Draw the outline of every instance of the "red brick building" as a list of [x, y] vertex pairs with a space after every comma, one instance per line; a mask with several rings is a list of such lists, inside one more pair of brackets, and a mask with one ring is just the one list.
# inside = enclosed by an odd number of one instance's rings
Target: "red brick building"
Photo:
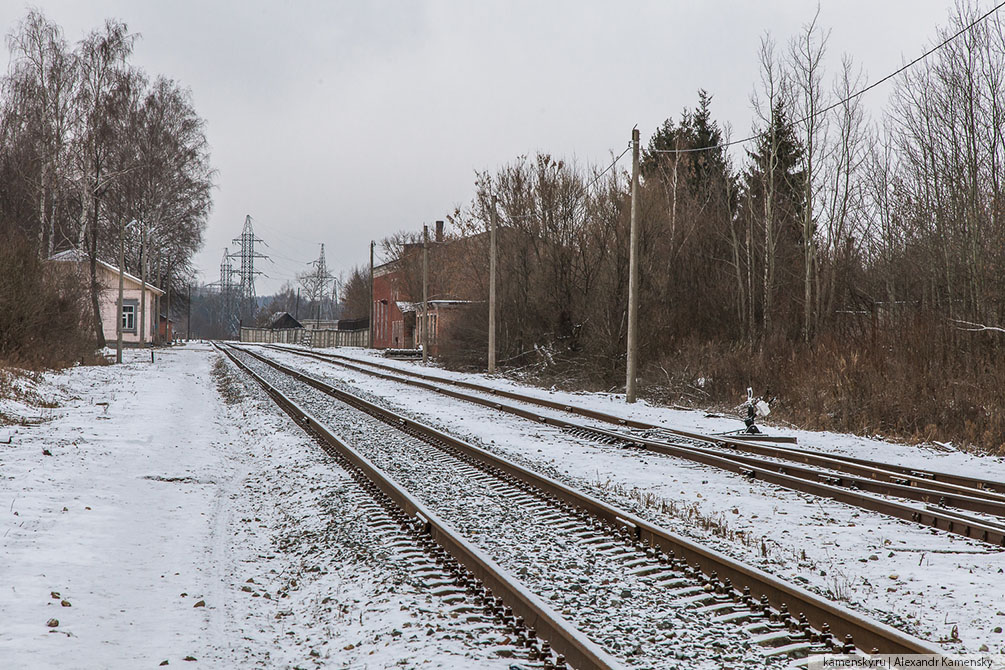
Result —
[[374, 268], [373, 287], [373, 343], [375, 348], [414, 348], [413, 332], [415, 326], [414, 309], [412, 311], [413, 317], [410, 326], [406, 331], [402, 310], [398, 303], [401, 296], [402, 278], [399, 261], [393, 261]]
[[[408, 244], [403, 250], [400, 258], [374, 268], [373, 287], [373, 344], [375, 348], [415, 348], [422, 342], [418, 327], [422, 310], [421, 270], [422, 266], [422, 244]], [[469, 308], [472, 302], [469, 298], [471, 285], [463, 269], [472, 247], [473, 237], [444, 241], [442, 222], [437, 222], [434, 239], [429, 244], [429, 276], [428, 299], [429, 352], [434, 356], [438, 354], [443, 337], [460, 311]]]

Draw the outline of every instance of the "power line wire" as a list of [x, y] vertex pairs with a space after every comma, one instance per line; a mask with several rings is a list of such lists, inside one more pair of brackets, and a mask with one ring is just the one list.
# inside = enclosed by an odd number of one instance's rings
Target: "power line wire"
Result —
[[[816, 112], [793, 122], [793, 125], [798, 125], [816, 117], [824, 114], [859, 97], [867, 92], [904, 72], [916, 64], [947, 45], [1005, 6], [1005, 1], [1003, 1], [959, 31], [905, 65], [893, 72], [840, 100]], [[767, 130], [742, 139], [701, 147], [682, 149], [654, 149], [649, 153], [666, 153], [677, 154], [703, 152], [733, 146], [755, 140], [766, 134]]]
[[[583, 195], [579, 196], [581, 200], [589, 190], [594, 185], [609, 171], [619, 162], [622, 157], [632, 149], [630, 144], [621, 154], [614, 158], [612, 162], [593, 179], [583, 190]], [[531, 213], [507, 216], [507, 220], [515, 220], [529, 218], [536, 216], [543, 216], [556, 211], [560, 208], [556, 206], [547, 210]]]

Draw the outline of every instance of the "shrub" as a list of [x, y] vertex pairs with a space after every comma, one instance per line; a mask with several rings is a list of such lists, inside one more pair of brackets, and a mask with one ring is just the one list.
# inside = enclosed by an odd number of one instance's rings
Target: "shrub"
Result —
[[66, 264], [46, 262], [40, 258], [34, 245], [22, 236], [12, 233], [0, 236], [0, 361], [6, 364], [33, 369], [61, 367], [94, 357], [94, 342], [85, 324], [89, 312], [86, 282]]

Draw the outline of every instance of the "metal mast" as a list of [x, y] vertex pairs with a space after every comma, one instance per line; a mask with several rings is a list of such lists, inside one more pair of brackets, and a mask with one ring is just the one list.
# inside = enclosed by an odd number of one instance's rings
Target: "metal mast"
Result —
[[225, 248], [223, 257], [220, 264], [220, 275], [218, 286], [220, 298], [221, 320], [227, 335], [236, 332], [238, 317], [235, 313], [233, 278], [236, 272], [231, 261], [231, 256], [229, 252], [229, 248]]
[[234, 273], [233, 265], [230, 260], [229, 248], [225, 248], [223, 257], [220, 266], [220, 274], [219, 285], [221, 294], [226, 295], [230, 294], [232, 287], [232, 277]]
[[334, 281], [334, 277], [327, 271], [325, 256], [324, 245], [322, 242], [320, 250], [319, 258], [313, 262], [315, 269], [313, 277], [314, 289], [318, 303], [317, 308], [317, 325], [320, 326], [322, 301], [327, 294], [328, 286]]
[[241, 264], [240, 268], [237, 272], [240, 278], [239, 292], [243, 313], [247, 308], [249, 317], [253, 317], [255, 310], [256, 295], [255, 284], [255, 277], [264, 273], [254, 270], [254, 262], [256, 258], [268, 259], [268, 256], [255, 251], [255, 244], [263, 242], [261, 238], [256, 237], [253, 230], [251, 215], [247, 215], [241, 237], [232, 240], [240, 245], [240, 251], [228, 256], [232, 258], [240, 258]]

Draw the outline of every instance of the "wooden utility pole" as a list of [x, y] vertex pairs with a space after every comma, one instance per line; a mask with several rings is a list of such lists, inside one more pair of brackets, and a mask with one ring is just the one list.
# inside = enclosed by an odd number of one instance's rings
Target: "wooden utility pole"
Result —
[[626, 403], [636, 402], [636, 389], [638, 346], [638, 336], [637, 332], [639, 276], [638, 261], [638, 248], [639, 152], [639, 131], [635, 127], [632, 132], [632, 173], [631, 196], [630, 241], [630, 262], [627, 346]]
[[374, 299], [374, 241], [370, 242], [370, 277], [369, 292], [370, 304], [368, 334], [368, 347], [372, 349], [374, 346], [374, 333], [375, 325], [374, 318], [375, 314]]
[[497, 195], [492, 195], [490, 221], [490, 257], [488, 336], [488, 371], [491, 375], [496, 370], [496, 290], [497, 244], [496, 234], [497, 228]]
[[173, 345], [174, 337], [174, 333], [170, 318], [171, 312], [171, 300], [172, 294], [171, 285], [172, 263], [173, 262], [169, 261], [167, 267], [165, 279], [165, 328], [166, 344]]
[[428, 229], [428, 225], [424, 223], [423, 228], [422, 280], [422, 298], [423, 302], [421, 332], [422, 355], [423, 365], [428, 365], [428, 244], [429, 240]]

